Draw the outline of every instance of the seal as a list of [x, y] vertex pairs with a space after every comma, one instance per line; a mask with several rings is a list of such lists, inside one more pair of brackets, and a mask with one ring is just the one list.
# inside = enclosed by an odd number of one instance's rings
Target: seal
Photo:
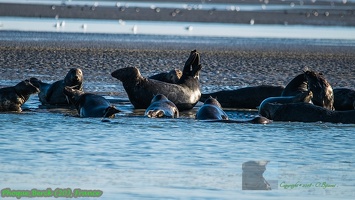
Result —
[[179, 111], [175, 104], [163, 95], [161, 94], [157, 94], [152, 100], [150, 106], [146, 109], [145, 114], [145, 116], [147, 116], [151, 118], [160, 118], [164, 117], [169, 118], [178, 118], [179, 116]]
[[335, 110], [352, 110], [354, 109], [355, 95], [355, 91], [351, 89], [345, 88], [335, 88], [334, 90], [333, 88], [334, 100], [334, 106]]
[[200, 100], [202, 103], [211, 96], [212, 97], [217, 98], [221, 105], [225, 108], [237, 108], [256, 109], [265, 98], [271, 97], [280, 96], [285, 87], [281, 86], [278, 86], [263, 85], [259, 86], [247, 87], [234, 90], [225, 90], [207, 94], [202, 94]]
[[313, 95], [312, 101], [314, 105], [322, 106], [323, 107], [332, 110], [334, 110], [334, 99], [333, 90], [331, 86], [328, 82], [322, 75], [323, 74], [312, 71], [308, 70], [304, 72], [304, 74], [308, 83], [308, 90], [312, 91]]
[[39, 89], [28, 80], [25, 80], [20, 82], [14, 86], [2, 88], [0, 90], [0, 111], [4, 112], [5, 111], [11, 111], [20, 112], [22, 111], [21, 106], [29, 99], [30, 95], [34, 94], [39, 92]]
[[209, 97], [200, 108], [196, 114], [196, 119], [201, 120], [208, 120], [208, 122], [213, 122], [234, 123], [247, 123], [260, 124], [264, 124], [271, 123], [271, 120], [261, 116], [258, 116], [254, 118], [253, 119], [240, 121], [236, 120], [230, 120], [227, 115], [223, 110], [219, 102], [215, 98], [211, 97]]
[[81, 90], [82, 92], [83, 88], [82, 86], [83, 84], [83, 74], [81, 69], [77, 68], [73, 68], [68, 71], [68, 72], [63, 80], [60, 80], [55, 82], [51, 84], [45, 83], [39, 80], [35, 83], [38, 88], [40, 88], [40, 92], [38, 95], [39, 99], [43, 106], [44, 105], [68, 105], [69, 103], [66, 97], [63, 93], [64, 87], [66, 86], [73, 87], [73, 89]]
[[164, 82], [176, 84], [180, 79], [182, 75], [182, 71], [178, 69], [174, 69], [168, 72], [165, 72], [154, 75], [149, 77], [149, 79], [152, 79], [162, 81]]
[[111, 105], [110, 102], [103, 97], [101, 96], [89, 93], [84, 93], [83, 91], [72, 88], [68, 86], [67, 86], [63, 89], [63, 93], [67, 96], [69, 100], [75, 107], [80, 117], [99, 117], [106, 118], [104, 117], [112, 118], [114, 117], [116, 112], [117, 113], [121, 111], [114, 107], [116, 106]]
[[264, 110], [265, 112], [264, 106], [267, 104], [272, 103], [276, 103], [283, 104], [301, 102], [312, 103], [313, 94], [311, 91], [307, 91], [307, 92], [300, 93], [295, 96], [290, 96], [272, 97], [266, 98], [260, 105], [258, 109], [259, 111], [259, 115], [264, 116], [265, 116], [263, 112]]
[[280, 121], [303, 122], [318, 122], [320, 121], [325, 122], [338, 123], [351, 124], [355, 124], [355, 110], [343, 111], [335, 111], [319, 106], [303, 102], [298, 103], [281, 104], [277, 103], [268, 103], [264, 105], [262, 109], [263, 116], [275, 121]]
[[282, 92], [281, 96], [295, 96], [300, 93], [307, 92], [308, 90], [308, 82], [306, 77], [305, 77], [304, 73], [301, 73], [294, 78], [287, 84], [285, 88]]
[[188, 110], [194, 107], [197, 103], [201, 95], [199, 83], [199, 73], [202, 67], [200, 63], [200, 54], [195, 50], [191, 52], [189, 57], [187, 60], [183, 69], [183, 73], [179, 81], [175, 84], [167, 83], [151, 79], [145, 78], [141, 75], [140, 71], [135, 67], [129, 67], [116, 70], [111, 75], [121, 81], [130, 101], [136, 109], [144, 109], [148, 108], [153, 97], [158, 94], [163, 94], [178, 107], [179, 111]]

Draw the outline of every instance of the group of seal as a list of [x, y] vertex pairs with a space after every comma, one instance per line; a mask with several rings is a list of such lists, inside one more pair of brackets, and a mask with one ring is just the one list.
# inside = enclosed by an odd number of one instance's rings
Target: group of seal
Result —
[[[131, 103], [137, 109], [146, 109], [145, 115], [152, 118], [165, 117], [175, 118], [179, 117], [179, 111], [190, 110], [200, 101], [205, 102], [196, 113], [196, 119], [212, 122], [237, 123], [255, 123], [264, 124], [273, 121], [295, 121], [308, 122], [321, 121], [339, 123], [355, 123], [355, 91], [347, 88], [337, 88], [333, 90], [331, 86], [321, 73], [307, 70], [293, 78], [286, 87], [267, 85], [248, 87], [235, 90], [226, 90], [208, 94], [201, 94], [199, 82], [199, 74], [202, 67], [200, 63], [200, 54], [194, 49], [186, 61], [182, 71], [176, 69], [144, 78], [137, 67], [128, 67], [119, 69], [111, 73], [112, 77], [116, 78], [121, 81]], [[23, 81], [12, 87], [0, 89], [0, 111], [21, 111], [21, 107], [28, 99], [31, 94], [38, 93], [39, 101], [44, 105], [74, 105], [80, 117], [113, 117], [120, 111], [107, 100], [101, 96], [83, 91], [83, 72], [78, 68], [72, 68], [63, 79], [50, 84], [41, 81], [35, 78]], [[236, 120], [230, 120], [221, 107], [234, 108], [248, 108], [253, 109], [258, 108], [258, 116], [253, 119], [240, 121]]]

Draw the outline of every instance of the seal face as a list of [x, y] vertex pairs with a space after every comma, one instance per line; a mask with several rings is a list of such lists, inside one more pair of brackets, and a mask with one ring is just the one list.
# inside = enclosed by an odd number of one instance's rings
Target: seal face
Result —
[[264, 116], [275, 121], [281, 121], [304, 122], [319, 122], [317, 121], [336, 123], [348, 123], [355, 124], [355, 110], [343, 111], [336, 111], [330, 110], [326, 108], [307, 103], [302, 102], [300, 103], [281, 104], [275, 103], [269, 103], [265, 104], [264, 109]]
[[30, 80], [24, 80], [14, 86], [10, 87], [1, 88], [0, 91], [0, 111], [13, 111], [20, 112], [22, 111], [21, 107], [29, 98], [31, 94], [34, 94], [39, 92], [39, 90], [36, 86], [32, 84]]
[[161, 94], [157, 94], [152, 100], [150, 106], [146, 109], [145, 114], [145, 116], [147, 116], [151, 118], [160, 118], [164, 117], [169, 118], [178, 118], [179, 116], [179, 111], [175, 104], [169, 100], [163, 95]]
[[227, 114], [223, 111], [221, 106], [219, 102], [214, 98], [213, 97], [209, 97], [204, 103], [204, 104], [198, 111], [196, 115], [196, 119], [201, 120], [228, 120], [228, 118]]
[[345, 88], [335, 88], [334, 90], [333, 88], [334, 100], [334, 106], [335, 110], [352, 110], [354, 109], [355, 95], [355, 91], [351, 89]]
[[69, 70], [64, 79], [62, 80], [57, 81], [51, 84], [44, 83], [40, 81], [36, 83], [40, 89], [40, 93], [38, 94], [40, 102], [44, 105], [69, 105], [69, 103], [66, 97], [63, 93], [64, 87], [66, 86], [73, 87], [73, 89], [81, 90], [82, 92], [83, 88], [82, 86], [83, 84], [83, 74], [81, 69], [77, 68], [73, 68]]
[[202, 94], [200, 100], [203, 102], [211, 96], [218, 99], [219, 103], [225, 108], [239, 108], [256, 109], [265, 98], [271, 97], [280, 96], [284, 88], [284, 87], [280, 86], [276, 86], [263, 85], [259, 86], [241, 88], [236, 90], [226, 90], [208, 94]]
[[168, 72], [165, 72], [154, 75], [149, 77], [149, 79], [152, 79], [162, 81], [167, 83], [171, 83], [176, 84], [180, 79], [182, 75], [182, 71], [178, 69], [174, 69]]
[[304, 74], [308, 82], [308, 90], [312, 91], [313, 93], [313, 97], [312, 102], [316, 105], [332, 110], [334, 110], [334, 99], [333, 90], [331, 86], [328, 82], [321, 74], [313, 71], [308, 70], [304, 72]]
[[120, 112], [120, 110], [116, 109], [113, 105], [109, 104], [111, 103], [103, 97], [101, 96], [89, 93], [84, 93], [83, 91], [71, 88], [67, 86], [63, 89], [63, 93], [67, 96], [69, 100], [75, 107], [80, 117], [101, 117], [106, 118], [104, 117], [113, 118], [114, 114]]
[[198, 52], [195, 50], [191, 52], [189, 57], [185, 64], [182, 76], [176, 84], [167, 83], [151, 79], [143, 78], [138, 69], [134, 67], [129, 67], [116, 70], [111, 75], [121, 81], [130, 101], [136, 109], [144, 109], [148, 108], [150, 104], [153, 97], [158, 94], [162, 94], [165, 96], [177, 106], [179, 110], [188, 110], [194, 107], [200, 98], [201, 94], [200, 89], [198, 78], [199, 78], [199, 72], [202, 67], [200, 64], [200, 57]]

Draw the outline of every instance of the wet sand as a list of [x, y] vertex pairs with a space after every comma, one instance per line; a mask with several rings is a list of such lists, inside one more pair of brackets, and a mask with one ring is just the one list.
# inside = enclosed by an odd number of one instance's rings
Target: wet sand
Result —
[[[143, 76], [148, 76], [175, 68], [182, 69], [190, 51], [196, 48], [201, 53], [201, 62], [203, 66], [200, 76], [200, 81], [203, 92], [234, 87], [254, 86], [263, 84], [284, 86], [294, 77], [307, 68], [323, 73], [333, 87], [344, 87], [355, 88], [355, 72], [354, 68], [355, 60], [355, 47], [343, 46], [309, 44], [313, 41], [302, 41], [294, 40], [288, 41], [276, 40], [231, 39], [231, 41], [220, 39], [211, 43], [198, 44], [182, 40], [181, 43], [170, 42], [163, 37], [159, 37], [161, 41], [155, 41], [156, 36], [143, 36], [153, 39], [148, 41], [130, 40], [140, 36], [118, 35], [110, 36], [102, 35], [103, 38], [110, 37], [123, 39], [117, 42], [101, 41], [84, 41], [79, 38], [86, 37], [90, 38], [90, 35], [80, 34], [67, 34], [66, 38], [60, 33], [37, 33], [53, 37], [53, 41], [21, 41], [9, 40], [0, 42], [0, 67], [1, 81], [17, 81], [33, 77], [49, 82], [62, 79], [70, 68], [79, 67], [83, 70], [85, 84], [93, 86], [89, 90], [101, 91], [100, 85], [121, 85], [121, 83], [110, 75], [114, 70], [125, 67], [135, 66], [139, 68]], [[103, 91], [109, 94], [121, 95], [125, 96], [125, 91]], [[23, 37], [29, 33], [16, 33], [18, 38]], [[75, 41], [68, 39], [75, 37]], [[124, 40], [125, 36], [130, 39]]]

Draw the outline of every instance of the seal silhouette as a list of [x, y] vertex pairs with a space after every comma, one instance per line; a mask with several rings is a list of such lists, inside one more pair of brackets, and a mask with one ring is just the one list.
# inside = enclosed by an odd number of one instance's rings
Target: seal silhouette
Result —
[[110, 102], [103, 97], [101, 96], [89, 93], [84, 93], [83, 91], [79, 90], [66, 86], [63, 91], [63, 93], [67, 96], [69, 100], [75, 107], [80, 117], [99, 117], [106, 118], [104, 117], [113, 118], [114, 114], [119, 112], [121, 111], [116, 108], [110, 104]]
[[355, 91], [351, 89], [347, 88], [335, 88], [333, 89], [334, 99], [334, 106], [335, 110], [352, 110], [354, 109], [355, 97]]
[[260, 124], [264, 124], [271, 123], [271, 121], [265, 117], [259, 116], [249, 120], [237, 121], [239, 120], [230, 120], [227, 115], [223, 110], [219, 102], [215, 98], [211, 97], [209, 97], [200, 108], [196, 114], [196, 119], [201, 120], [208, 120], [208, 122], [213, 122], [234, 123], [247, 123]]
[[355, 110], [343, 111], [335, 111], [319, 106], [303, 102], [298, 103], [281, 104], [277, 103], [268, 103], [264, 105], [262, 109], [263, 116], [276, 121], [282, 121], [303, 122], [319, 122], [317, 121], [336, 123], [355, 124]]
[[263, 85], [259, 86], [247, 87], [234, 90], [225, 90], [207, 94], [202, 94], [200, 100], [202, 102], [211, 97], [217, 98], [222, 107], [227, 108], [239, 108], [256, 109], [265, 98], [271, 97], [280, 96], [284, 88], [283, 86], [278, 86]]
[[313, 95], [313, 96], [312, 100], [313, 104], [332, 110], [334, 110], [334, 99], [333, 90], [331, 86], [321, 73], [319, 73], [312, 71], [308, 70], [304, 72], [304, 74], [308, 83], [308, 90], [312, 91]]
[[201, 95], [199, 83], [199, 73], [202, 67], [200, 63], [200, 54], [195, 50], [191, 52], [189, 57], [187, 60], [183, 69], [183, 73], [179, 81], [175, 84], [168, 83], [146, 78], [143, 77], [137, 67], [129, 67], [116, 70], [111, 75], [121, 81], [130, 101], [136, 109], [144, 109], [148, 108], [153, 97], [158, 94], [163, 94], [178, 107], [179, 111], [188, 110], [194, 107], [200, 98]]
[[68, 105], [69, 103], [66, 97], [63, 93], [64, 87], [68, 86], [78, 90], [83, 90], [83, 74], [81, 69], [77, 68], [73, 68], [68, 71], [68, 72], [63, 80], [60, 80], [55, 82], [51, 84], [45, 83], [41, 81], [38, 80], [35, 84], [40, 88], [40, 92], [38, 95], [39, 99], [43, 106], [44, 105]]
[[182, 71], [178, 69], [174, 69], [167, 72], [160, 73], [149, 77], [149, 79], [152, 79], [161, 81], [169, 83], [177, 83], [180, 79], [182, 75]]
[[39, 89], [28, 80], [25, 80], [20, 82], [14, 86], [2, 88], [0, 90], [0, 111], [11, 111], [20, 112], [22, 111], [21, 106], [29, 99], [30, 95], [34, 94], [39, 92]]
[[175, 104], [163, 95], [161, 94], [157, 94], [152, 100], [150, 106], [146, 109], [145, 114], [147, 116], [151, 118], [159, 118], [163, 117], [172, 118], [178, 118], [179, 116], [179, 111]]

